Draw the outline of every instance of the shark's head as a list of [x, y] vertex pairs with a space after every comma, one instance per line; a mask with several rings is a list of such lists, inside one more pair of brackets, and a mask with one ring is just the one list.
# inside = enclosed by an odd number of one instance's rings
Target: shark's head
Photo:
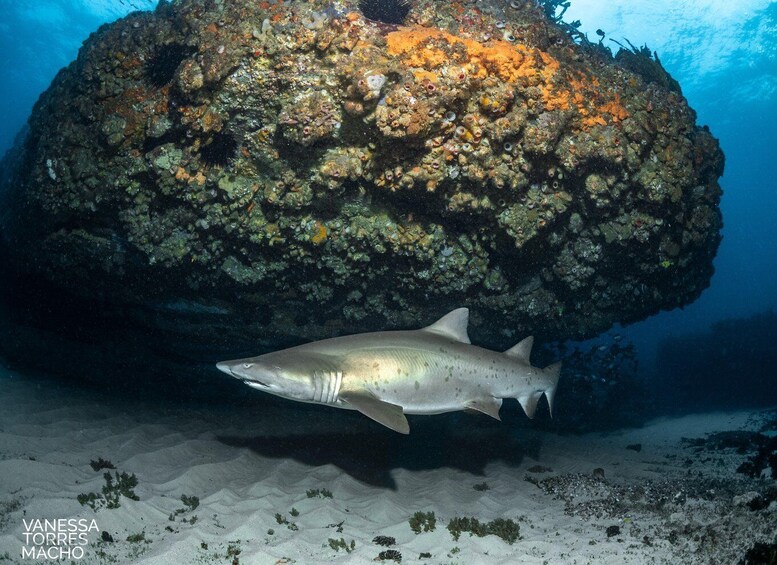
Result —
[[277, 352], [257, 357], [227, 361], [217, 363], [218, 369], [242, 381], [253, 388], [297, 401], [313, 401], [315, 389], [313, 378], [315, 367], [307, 355], [278, 355], [286, 352]]

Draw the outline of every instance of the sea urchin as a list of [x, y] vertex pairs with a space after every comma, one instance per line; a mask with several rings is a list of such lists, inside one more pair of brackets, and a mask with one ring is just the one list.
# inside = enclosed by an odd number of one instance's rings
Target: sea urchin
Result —
[[371, 20], [388, 24], [400, 25], [404, 22], [411, 8], [410, 0], [360, 0], [359, 7], [363, 15], [367, 18]]

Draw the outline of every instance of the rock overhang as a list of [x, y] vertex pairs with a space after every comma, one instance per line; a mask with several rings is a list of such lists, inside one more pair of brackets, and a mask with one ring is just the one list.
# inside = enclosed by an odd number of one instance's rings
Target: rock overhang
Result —
[[716, 140], [696, 120], [681, 93], [614, 60], [595, 46], [576, 43], [533, 4], [414, 1], [402, 27], [365, 19], [356, 2], [209, 2], [191, 0], [161, 5], [155, 13], [138, 13], [103, 28], [86, 42], [75, 62], [61, 72], [33, 110], [27, 142], [4, 177], [5, 238], [12, 270], [69, 294], [100, 301], [169, 336], [172, 344], [198, 335], [216, 348], [272, 347], [344, 333], [421, 325], [453, 307], [469, 305], [480, 342], [500, 347], [530, 332], [548, 339], [580, 338], [693, 301], [708, 284], [720, 236], [719, 186], [724, 161]]

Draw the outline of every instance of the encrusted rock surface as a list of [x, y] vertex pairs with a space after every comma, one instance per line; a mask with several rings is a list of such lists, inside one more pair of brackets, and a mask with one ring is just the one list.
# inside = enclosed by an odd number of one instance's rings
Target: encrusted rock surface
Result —
[[[425, 324], [454, 307], [469, 305], [477, 341], [500, 347], [528, 333], [555, 339], [589, 337], [617, 322], [628, 322], [693, 301], [709, 283], [721, 225], [718, 179], [724, 162], [716, 140], [702, 127], [680, 93], [623, 66], [594, 44], [577, 44], [530, 2], [414, 1], [402, 27], [365, 19], [355, 1], [277, 1], [184, 0], [101, 27], [85, 44], [75, 62], [61, 72], [33, 110], [24, 150], [6, 159], [2, 191], [2, 234], [11, 271], [118, 310], [137, 323], [183, 337], [205, 331], [204, 343], [259, 348], [339, 334]], [[662, 74], [659, 63], [646, 58], [640, 64]]]

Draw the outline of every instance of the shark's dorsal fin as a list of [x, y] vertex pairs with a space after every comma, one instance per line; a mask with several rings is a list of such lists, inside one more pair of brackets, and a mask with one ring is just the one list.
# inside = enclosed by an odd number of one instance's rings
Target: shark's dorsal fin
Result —
[[433, 333], [467, 344], [471, 343], [467, 332], [469, 308], [459, 308], [447, 314], [431, 325], [422, 329], [426, 331]]
[[530, 356], [534, 340], [533, 336], [529, 336], [504, 352], [508, 356], [520, 360], [530, 365]]
[[403, 434], [409, 434], [409, 424], [404, 414], [401, 406], [382, 401], [377, 398], [368, 392], [352, 391], [348, 391], [339, 393], [339, 398], [344, 400], [360, 412], [379, 423], [393, 430]]

